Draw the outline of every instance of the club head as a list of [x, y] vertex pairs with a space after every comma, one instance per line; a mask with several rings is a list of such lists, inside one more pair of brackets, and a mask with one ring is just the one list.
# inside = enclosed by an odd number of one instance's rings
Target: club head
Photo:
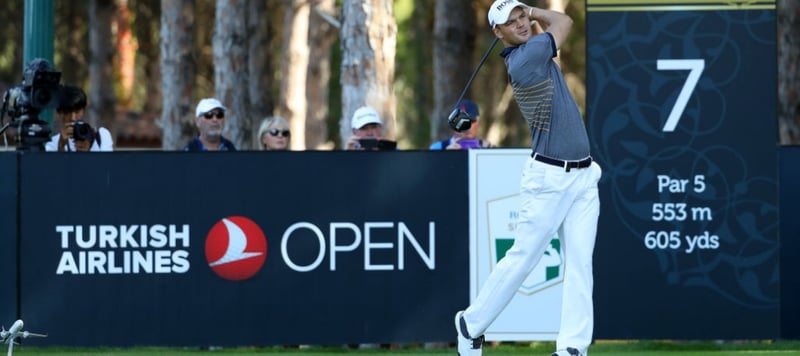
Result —
[[463, 110], [459, 108], [455, 108], [450, 114], [448, 118], [448, 122], [452, 129], [458, 132], [462, 132], [470, 129], [471, 125], [471, 120], [469, 115]]

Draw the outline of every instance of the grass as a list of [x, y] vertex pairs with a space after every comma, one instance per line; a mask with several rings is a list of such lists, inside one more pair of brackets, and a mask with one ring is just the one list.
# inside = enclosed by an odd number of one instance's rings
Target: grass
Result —
[[[28, 345], [15, 348], [14, 354], [20, 356], [30, 355], [107, 356], [143, 356], [147, 355], [194, 356], [200, 355], [217, 356], [264, 354], [287, 356], [328, 356], [346, 354], [361, 356], [381, 356], [389, 354], [435, 356], [455, 356], [455, 350], [451, 347], [426, 349], [418, 345], [405, 345], [401, 348], [389, 349], [354, 349], [342, 347], [312, 347], [303, 349], [280, 347], [254, 347], [201, 349], [197, 348], [166, 348], [146, 347], [124, 348], [43, 348]], [[724, 342], [646, 341], [622, 341], [602, 340], [596, 342], [590, 349], [590, 356], [700, 356], [704, 355], [719, 356], [777, 356], [800, 355], [800, 341], [728, 341]], [[484, 352], [485, 356], [532, 355], [548, 356], [554, 350], [554, 342], [534, 342], [532, 343], [504, 343], [493, 346], [486, 346]]]

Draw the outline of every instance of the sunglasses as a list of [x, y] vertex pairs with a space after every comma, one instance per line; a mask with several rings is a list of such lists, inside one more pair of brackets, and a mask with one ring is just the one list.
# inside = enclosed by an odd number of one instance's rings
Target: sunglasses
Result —
[[212, 119], [215, 115], [217, 119], [222, 119], [226, 116], [225, 115], [224, 111], [210, 111], [212, 112], [207, 112], [203, 114], [203, 117], [206, 119]]
[[289, 130], [284, 130], [272, 129], [267, 132], [272, 136], [277, 136], [290, 137], [291, 134]]

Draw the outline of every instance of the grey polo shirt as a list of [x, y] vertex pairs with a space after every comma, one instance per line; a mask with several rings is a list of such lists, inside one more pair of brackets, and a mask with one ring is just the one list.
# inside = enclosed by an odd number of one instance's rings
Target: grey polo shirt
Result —
[[590, 155], [589, 141], [585, 126], [577, 104], [569, 91], [560, 68], [552, 58], [557, 57], [557, 50], [554, 39], [548, 31], [533, 37], [519, 47], [507, 47], [501, 54], [504, 58], [515, 99], [530, 129], [533, 151], [549, 157], [565, 160], [580, 160]]

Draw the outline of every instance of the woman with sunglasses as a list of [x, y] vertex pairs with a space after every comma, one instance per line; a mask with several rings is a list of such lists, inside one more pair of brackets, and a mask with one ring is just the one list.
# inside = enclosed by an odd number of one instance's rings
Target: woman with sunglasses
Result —
[[291, 134], [288, 121], [282, 117], [276, 116], [271, 116], [263, 119], [258, 131], [259, 147], [262, 150], [289, 150]]

